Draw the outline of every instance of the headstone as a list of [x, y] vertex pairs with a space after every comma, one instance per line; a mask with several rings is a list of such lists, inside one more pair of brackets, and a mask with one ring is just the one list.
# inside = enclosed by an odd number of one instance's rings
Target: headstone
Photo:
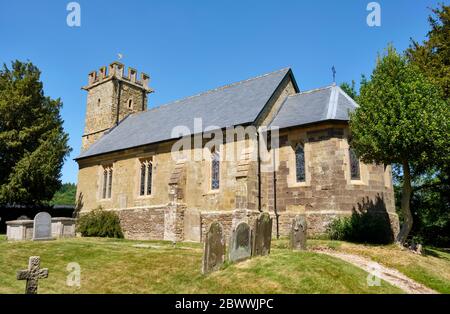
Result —
[[298, 215], [293, 219], [291, 229], [291, 248], [295, 250], [306, 250], [307, 228], [307, 224], [306, 219], [304, 215]]
[[41, 240], [52, 240], [51, 216], [46, 212], [40, 212], [35, 216], [34, 220], [33, 239], [34, 241]]
[[17, 280], [26, 280], [26, 285], [25, 294], [36, 294], [38, 287], [38, 280], [43, 279], [48, 277], [48, 268], [40, 269], [40, 256], [31, 256], [29, 259], [28, 269], [24, 270], [18, 270], [16, 276]]
[[218, 222], [213, 222], [210, 226], [206, 234], [204, 246], [203, 262], [202, 269], [203, 275], [217, 270], [222, 266], [224, 262], [225, 250], [225, 242], [223, 229], [222, 225]]
[[240, 222], [233, 231], [230, 239], [229, 256], [229, 261], [236, 262], [241, 261], [251, 257], [252, 243], [252, 235], [250, 226], [244, 222]]
[[256, 256], [261, 255], [267, 255], [270, 253], [272, 233], [272, 224], [273, 220], [267, 212], [265, 212], [260, 214], [255, 223], [254, 234], [254, 239], [253, 244], [252, 255]]

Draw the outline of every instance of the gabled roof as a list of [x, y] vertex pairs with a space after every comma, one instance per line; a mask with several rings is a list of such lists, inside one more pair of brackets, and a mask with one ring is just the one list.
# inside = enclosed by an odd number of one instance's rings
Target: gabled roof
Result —
[[287, 97], [273, 121], [271, 122], [270, 127], [284, 128], [331, 120], [335, 120], [349, 121], [349, 112], [353, 111], [358, 106], [355, 101], [348, 96], [341, 88], [335, 85], [332, 85], [327, 87], [304, 92]]
[[107, 132], [87, 150], [79, 155], [76, 159], [83, 158], [168, 140], [180, 137], [172, 135], [173, 129], [178, 126], [185, 126], [194, 134], [194, 118], [201, 118], [203, 129], [207, 127], [225, 128], [254, 122], [285, 77], [289, 74], [296, 87], [290, 67], [281, 70], [218, 88], [193, 96], [176, 101], [144, 112], [131, 115], [121, 121], [118, 125]]

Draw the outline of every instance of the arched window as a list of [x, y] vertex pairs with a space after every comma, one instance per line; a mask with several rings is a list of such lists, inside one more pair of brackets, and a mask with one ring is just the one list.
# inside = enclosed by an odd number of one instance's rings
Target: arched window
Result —
[[360, 180], [360, 163], [358, 158], [353, 150], [354, 149], [349, 148], [350, 169], [351, 176], [351, 180]]
[[110, 199], [112, 195], [112, 187], [113, 173], [113, 169], [112, 165], [106, 165], [104, 166], [103, 167], [103, 171], [102, 190], [102, 199]]
[[134, 100], [130, 99], [128, 101], [128, 108], [131, 109], [133, 105], [133, 101]]
[[211, 190], [215, 190], [219, 189], [220, 183], [220, 157], [218, 152], [214, 150], [213, 150], [211, 154]]
[[296, 148], [295, 152], [296, 180], [298, 182], [305, 182], [306, 177], [305, 174], [305, 155], [303, 146], [299, 144]]
[[152, 178], [153, 164], [151, 159], [147, 159], [149, 160], [141, 160], [140, 169], [140, 196], [147, 196], [152, 194]]

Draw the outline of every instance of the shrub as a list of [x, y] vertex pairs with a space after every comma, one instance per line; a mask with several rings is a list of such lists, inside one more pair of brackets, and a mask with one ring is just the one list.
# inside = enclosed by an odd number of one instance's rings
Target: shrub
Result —
[[384, 244], [392, 243], [394, 239], [390, 225], [389, 217], [383, 213], [375, 213], [363, 212], [361, 213], [354, 211], [351, 216], [338, 218], [334, 220], [328, 225], [327, 233], [331, 240], [342, 240], [352, 242], [361, 243]]
[[99, 208], [93, 210], [86, 214], [81, 215], [78, 220], [77, 227], [77, 231], [81, 233], [84, 237], [101, 237], [120, 238], [124, 237], [122, 232], [118, 215], [112, 211], [105, 211]]

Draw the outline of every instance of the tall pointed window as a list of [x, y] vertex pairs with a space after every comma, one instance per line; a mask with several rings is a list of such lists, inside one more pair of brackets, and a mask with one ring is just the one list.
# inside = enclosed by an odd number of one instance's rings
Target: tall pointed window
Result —
[[147, 196], [152, 194], [152, 180], [153, 164], [151, 159], [147, 160], [141, 160], [140, 165], [140, 187], [139, 192], [140, 196]]
[[305, 154], [303, 146], [300, 143], [296, 148], [295, 153], [296, 181], [298, 182], [305, 182], [306, 178], [305, 173]]
[[108, 166], [103, 166], [102, 185], [102, 199], [110, 199], [112, 195], [112, 187], [113, 173], [113, 169], [112, 165], [106, 165]]
[[211, 154], [211, 189], [214, 190], [218, 190], [220, 186], [220, 158], [219, 153], [215, 150], [213, 150]]
[[349, 148], [350, 169], [351, 176], [351, 180], [360, 180], [360, 163], [358, 158], [353, 150], [354, 149]]

